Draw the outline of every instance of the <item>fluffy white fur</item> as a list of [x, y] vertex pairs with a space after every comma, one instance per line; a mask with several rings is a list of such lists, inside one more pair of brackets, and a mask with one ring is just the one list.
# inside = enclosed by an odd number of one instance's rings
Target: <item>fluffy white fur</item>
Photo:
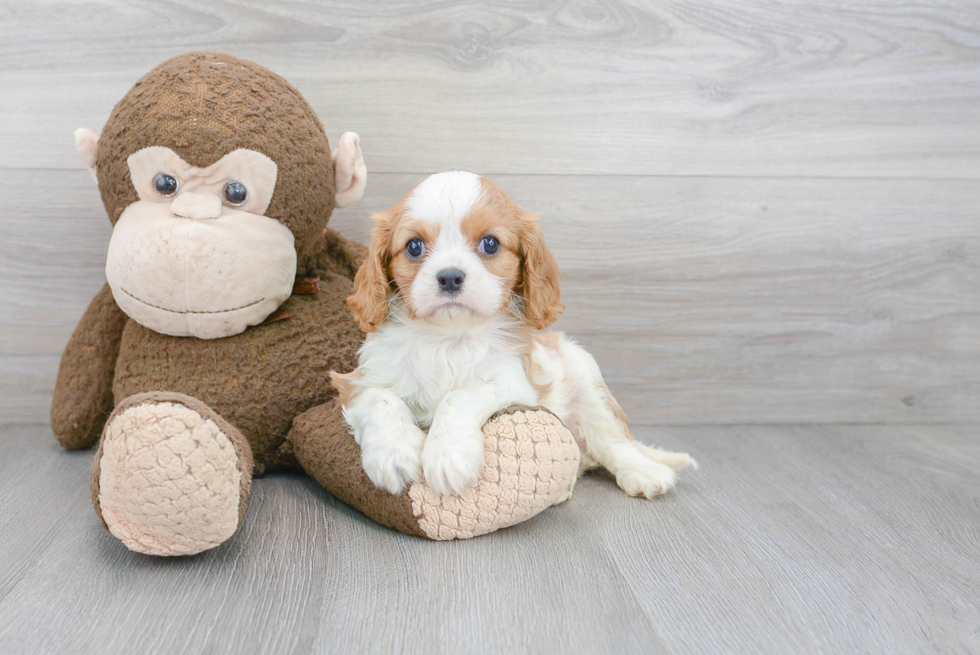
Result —
[[[362, 450], [363, 467], [374, 484], [396, 494], [421, 477], [441, 494], [461, 493], [476, 482], [484, 466], [482, 426], [496, 411], [515, 404], [547, 406], [572, 432], [582, 450], [582, 468], [603, 466], [615, 476], [618, 485], [629, 495], [651, 498], [669, 491], [675, 481], [675, 471], [695, 463], [689, 455], [653, 449], [634, 441], [625, 415], [612, 397], [592, 356], [560, 333], [535, 331], [527, 322], [528, 304], [538, 297], [525, 288], [525, 298], [508, 280], [531, 284], [537, 277], [527, 270], [491, 273], [488, 255], [478, 252], [479, 238], [467, 237], [463, 226], [467, 216], [479, 209], [505, 212], [500, 224], [524, 226], [530, 234], [533, 220], [484, 179], [465, 172], [435, 174], [420, 184], [376, 228], [366, 266], [384, 272], [388, 292], [374, 300], [388, 305], [359, 352], [359, 368], [350, 375], [334, 377], [344, 404], [344, 416]], [[410, 283], [399, 285], [390, 272], [393, 260], [406, 246], [391, 239], [400, 221], [428, 224], [426, 232], [439, 234], [433, 243], [425, 243], [426, 255], [411, 263]], [[453, 294], [440, 289], [436, 276], [447, 267], [460, 270], [466, 276], [461, 288]], [[368, 276], [359, 273], [351, 303], [356, 313], [365, 313], [370, 294]], [[529, 252], [511, 252], [513, 265], [528, 267]], [[550, 276], [557, 289], [557, 267], [538, 276]], [[516, 238], [509, 247], [518, 250]]]

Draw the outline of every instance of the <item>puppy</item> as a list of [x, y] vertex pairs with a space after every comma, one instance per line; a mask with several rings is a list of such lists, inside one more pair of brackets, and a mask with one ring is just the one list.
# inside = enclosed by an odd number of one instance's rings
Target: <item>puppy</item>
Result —
[[487, 180], [468, 172], [445, 172], [428, 177], [392, 208], [374, 215], [368, 257], [355, 276], [354, 292], [347, 300], [367, 338], [359, 353], [359, 367], [348, 375], [333, 374], [345, 419], [361, 448], [363, 468], [376, 486], [399, 495], [407, 484], [422, 478], [439, 494], [459, 494], [476, 483], [484, 467], [483, 425], [494, 413], [511, 405], [544, 406], [557, 415], [573, 434], [582, 452], [582, 469], [604, 467], [615, 476], [618, 486], [629, 495], [650, 498], [666, 493], [675, 482], [675, 472], [695, 462], [689, 455], [654, 449], [634, 441], [626, 415], [610, 393], [592, 356], [559, 332], [542, 332], [561, 313], [559, 268], [545, 244], [538, 221]]

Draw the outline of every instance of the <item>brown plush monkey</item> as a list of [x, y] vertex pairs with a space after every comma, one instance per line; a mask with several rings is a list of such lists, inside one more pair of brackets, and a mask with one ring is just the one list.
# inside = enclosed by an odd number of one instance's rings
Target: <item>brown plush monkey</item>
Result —
[[332, 154], [322, 125], [306, 101], [285, 80], [256, 64], [217, 53], [192, 53], [169, 60], [143, 77], [115, 107], [100, 137], [84, 129], [75, 133], [79, 152], [95, 178], [114, 229], [107, 254], [107, 285], [96, 295], [71, 338], [61, 362], [51, 413], [52, 429], [64, 448], [79, 449], [100, 441], [91, 474], [93, 502], [104, 525], [131, 550], [158, 555], [192, 554], [220, 545], [234, 534], [243, 519], [252, 477], [271, 470], [301, 467], [339, 497], [387, 526], [435, 539], [476, 536], [525, 519], [566, 496], [577, 474], [578, 451], [569, 432], [546, 409], [510, 408], [486, 424], [488, 465], [480, 484], [462, 497], [441, 498], [419, 482], [400, 498], [374, 488], [360, 467], [359, 450], [345, 426], [329, 380], [330, 371], [351, 371], [362, 336], [344, 303], [366, 249], [326, 227], [333, 209], [359, 200], [367, 177], [356, 133], [345, 134]]

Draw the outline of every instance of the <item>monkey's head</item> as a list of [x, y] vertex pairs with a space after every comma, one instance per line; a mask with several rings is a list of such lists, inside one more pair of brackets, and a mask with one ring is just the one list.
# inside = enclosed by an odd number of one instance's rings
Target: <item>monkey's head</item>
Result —
[[116, 105], [100, 136], [82, 128], [74, 134], [79, 153], [97, 182], [113, 228], [105, 272], [116, 303], [134, 321], [163, 334], [211, 339], [233, 335], [261, 322], [290, 296], [297, 270], [306, 271], [334, 207], [355, 203], [363, 194], [366, 172], [356, 133], [345, 133], [332, 154], [322, 124], [299, 92], [279, 76], [258, 65], [226, 55], [203, 52], [174, 57], [151, 71]]

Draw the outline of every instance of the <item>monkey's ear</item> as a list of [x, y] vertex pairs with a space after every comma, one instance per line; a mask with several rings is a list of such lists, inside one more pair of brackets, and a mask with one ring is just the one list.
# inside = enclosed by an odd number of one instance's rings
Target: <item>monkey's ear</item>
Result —
[[361, 199], [366, 185], [367, 172], [359, 143], [359, 136], [353, 132], [346, 132], [341, 136], [338, 144], [332, 152], [336, 190], [335, 197], [335, 205], [341, 208], [352, 204]]
[[94, 180], [98, 183], [96, 167], [96, 161], [99, 136], [90, 130], [85, 128], [77, 128], [74, 133], [75, 144], [80, 158]]

